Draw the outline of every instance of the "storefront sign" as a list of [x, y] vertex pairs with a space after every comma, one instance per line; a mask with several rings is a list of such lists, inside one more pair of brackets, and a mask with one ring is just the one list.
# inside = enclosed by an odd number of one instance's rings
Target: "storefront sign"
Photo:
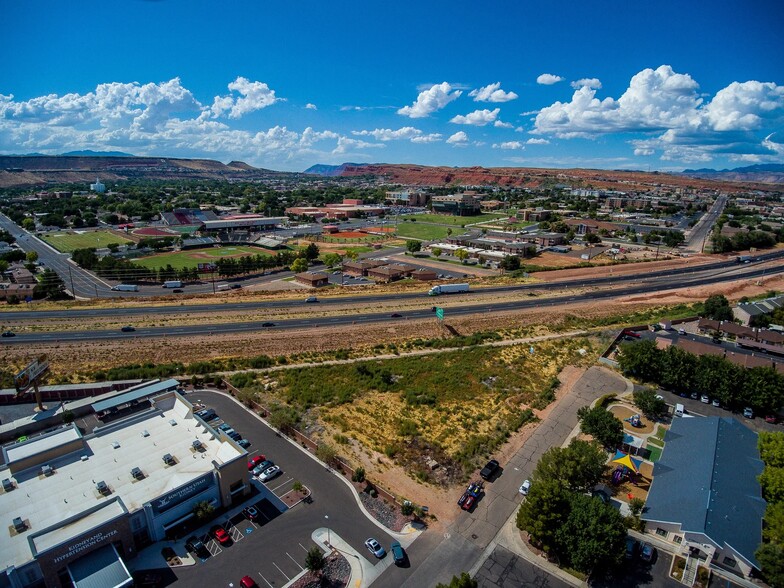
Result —
[[83, 540], [68, 547], [68, 551], [53, 560], [56, 564], [64, 560], [81, 553], [110, 538], [118, 534], [118, 530], [113, 530], [105, 533], [99, 532]]
[[166, 495], [151, 502], [152, 508], [155, 514], [160, 514], [170, 509], [204, 490], [211, 485], [213, 479], [212, 476], [204, 476]]

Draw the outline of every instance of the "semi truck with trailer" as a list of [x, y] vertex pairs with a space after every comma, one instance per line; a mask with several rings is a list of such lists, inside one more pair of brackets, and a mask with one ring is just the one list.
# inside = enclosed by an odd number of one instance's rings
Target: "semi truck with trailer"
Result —
[[137, 292], [139, 289], [137, 285], [127, 284], [119, 284], [112, 287], [111, 290], [118, 291], [122, 291]]
[[179, 280], [168, 280], [170, 281], [165, 281], [162, 286], [164, 288], [181, 288], [183, 283]]
[[431, 288], [428, 293], [431, 296], [436, 296], [444, 294], [450, 294], [468, 292], [469, 290], [469, 283], [464, 283], [462, 284], [447, 284], [437, 285]]

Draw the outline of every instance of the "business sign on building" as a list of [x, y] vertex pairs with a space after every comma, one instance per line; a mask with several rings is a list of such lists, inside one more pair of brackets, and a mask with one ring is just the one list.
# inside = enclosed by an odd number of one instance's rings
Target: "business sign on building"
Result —
[[98, 545], [118, 535], [118, 530], [110, 530], [105, 533], [99, 532], [78, 542], [68, 546], [64, 553], [53, 559], [54, 563], [58, 563], [89, 550]]
[[33, 361], [15, 376], [14, 381], [17, 392], [21, 394], [29, 388], [37, 378], [41, 378], [49, 369], [49, 363], [46, 356], [43, 355]]
[[152, 508], [155, 514], [161, 514], [207, 489], [212, 483], [213, 479], [211, 475], [206, 475], [161, 497], [151, 501]]
[[197, 271], [200, 273], [210, 273], [216, 271], [216, 265], [212, 263], [198, 263], [197, 266]]

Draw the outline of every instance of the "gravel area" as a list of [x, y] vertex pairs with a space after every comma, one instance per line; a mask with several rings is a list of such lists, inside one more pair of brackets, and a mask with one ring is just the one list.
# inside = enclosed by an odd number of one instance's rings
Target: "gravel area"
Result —
[[291, 585], [291, 588], [343, 588], [347, 585], [351, 575], [351, 570], [350, 565], [343, 555], [335, 552], [328, 556], [325, 560], [325, 564], [320, 578], [310, 572], [307, 573], [295, 583]]
[[361, 502], [372, 516], [383, 525], [393, 531], [400, 532], [405, 524], [410, 521], [410, 517], [404, 516], [397, 505], [392, 505], [385, 501], [379, 498], [373, 498], [366, 493], [360, 491], [359, 494]]

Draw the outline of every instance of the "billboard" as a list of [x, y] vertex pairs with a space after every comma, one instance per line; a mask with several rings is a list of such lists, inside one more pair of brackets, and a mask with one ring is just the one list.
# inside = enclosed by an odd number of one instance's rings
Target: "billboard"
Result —
[[212, 263], [198, 263], [197, 266], [197, 271], [200, 273], [208, 273], [216, 271], [216, 265]]
[[46, 356], [43, 355], [34, 360], [26, 367], [15, 376], [14, 380], [16, 389], [19, 394], [23, 393], [32, 385], [33, 381], [45, 374], [49, 368], [49, 364]]

